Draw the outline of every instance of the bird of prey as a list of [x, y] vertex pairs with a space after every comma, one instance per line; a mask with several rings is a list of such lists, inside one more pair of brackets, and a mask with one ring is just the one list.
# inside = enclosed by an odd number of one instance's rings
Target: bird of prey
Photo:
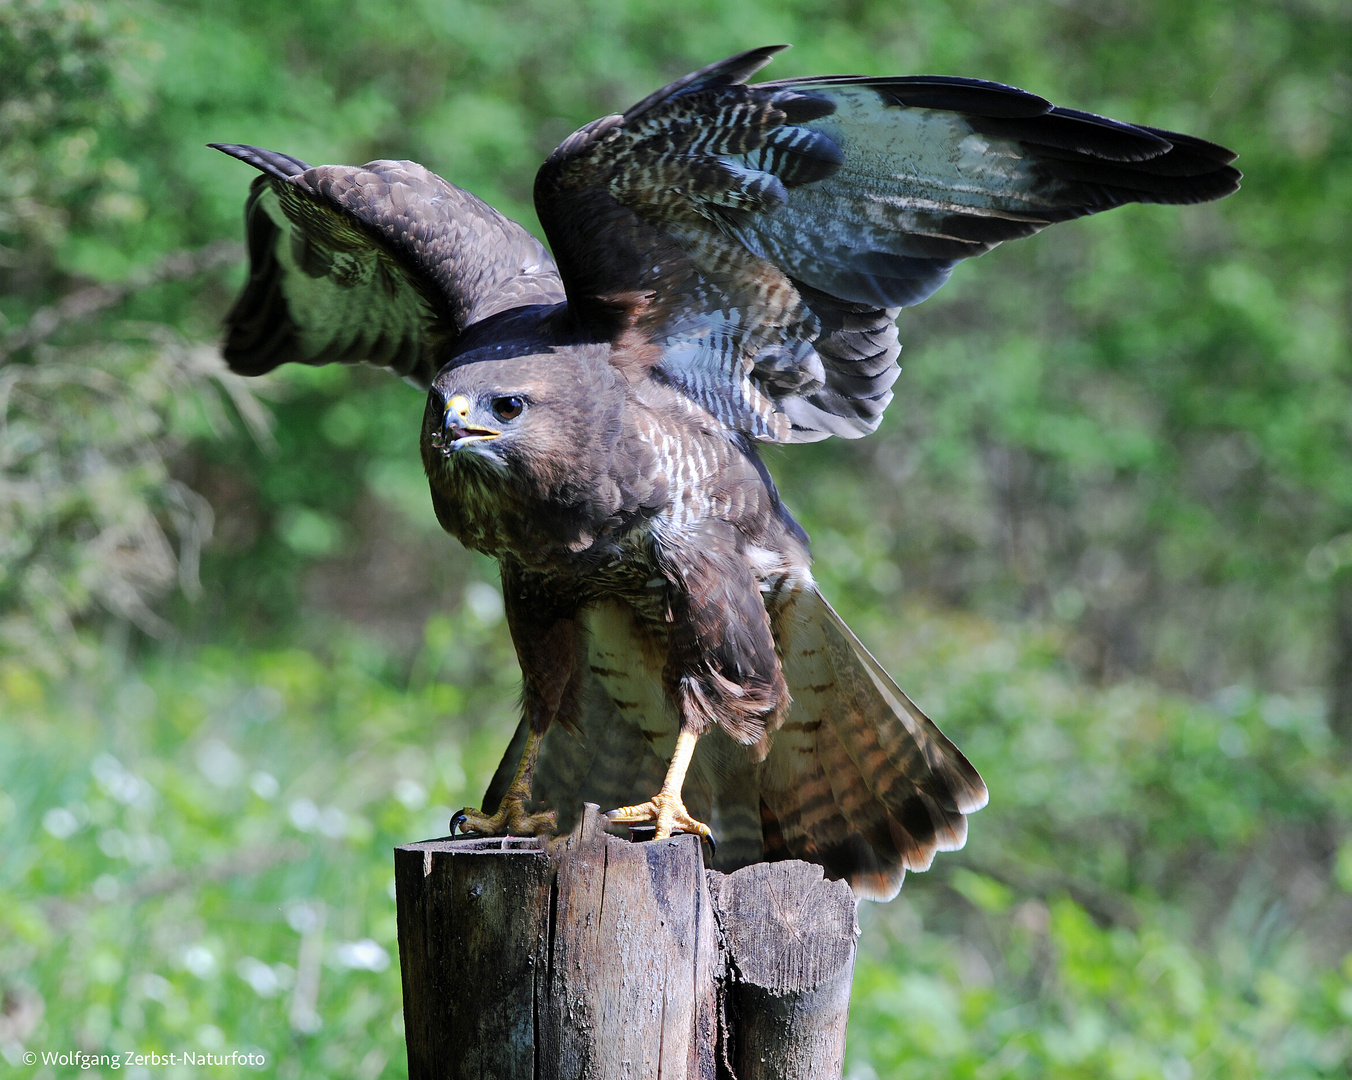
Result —
[[537, 172], [534, 203], [552, 251], [480, 200], [408, 160], [312, 167], [287, 155], [234, 144], [217, 147], [259, 169], [245, 207], [251, 274], [228, 318], [224, 354], [233, 371], [259, 375], [282, 363], [367, 362], [389, 368], [429, 392], [420, 444], [436, 516], [447, 532], [499, 562], [507, 619], [524, 678], [522, 723], [480, 810], [462, 810], [451, 826], [483, 834], [550, 832], [585, 799], [612, 806], [612, 822], [656, 824], [656, 835], [720, 833], [715, 866], [791, 857], [818, 862], [864, 897], [891, 898], [906, 872], [965, 842], [967, 816], [987, 802], [979, 773], [883, 670], [813, 584], [807, 536], [782, 503], [756, 445], [866, 436], [878, 426], [898, 374], [897, 314], [940, 288], [957, 262], [1049, 225], [1132, 202], [1191, 203], [1221, 198], [1239, 186], [1230, 151], [1196, 138], [1065, 109], [1010, 86], [962, 78], [826, 76], [747, 84], [781, 47], [765, 47], [710, 65], [567, 137]]

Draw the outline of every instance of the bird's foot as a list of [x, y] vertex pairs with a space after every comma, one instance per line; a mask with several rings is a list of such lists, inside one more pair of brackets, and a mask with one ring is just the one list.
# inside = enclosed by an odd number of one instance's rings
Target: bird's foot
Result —
[[713, 846], [715, 842], [710, 828], [690, 815], [679, 795], [664, 790], [659, 792], [648, 802], [609, 811], [605, 815], [609, 821], [619, 824], [635, 824], [656, 823], [655, 839], [666, 839], [675, 831], [698, 835]]
[[557, 829], [558, 811], [554, 810], [532, 813], [526, 810], [526, 798], [508, 793], [501, 801], [498, 811], [490, 816], [471, 808], [464, 808], [452, 816], [450, 823], [450, 835], [454, 836], [458, 828], [461, 832], [489, 836], [530, 836], [553, 835]]

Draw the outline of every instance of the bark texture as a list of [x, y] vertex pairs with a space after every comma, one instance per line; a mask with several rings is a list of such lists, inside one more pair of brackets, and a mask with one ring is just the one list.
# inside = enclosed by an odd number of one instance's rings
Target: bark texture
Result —
[[704, 869], [698, 840], [689, 836], [638, 844], [607, 834], [595, 807], [588, 806], [573, 834], [557, 840], [525, 839], [434, 840], [398, 848], [395, 853], [400, 949], [410, 1080], [495, 1077], [499, 1080], [760, 1080], [837, 1080], [840, 1076], [857, 929], [854, 896], [843, 882], [823, 881], [821, 867], [796, 862], [752, 865], [727, 876]]

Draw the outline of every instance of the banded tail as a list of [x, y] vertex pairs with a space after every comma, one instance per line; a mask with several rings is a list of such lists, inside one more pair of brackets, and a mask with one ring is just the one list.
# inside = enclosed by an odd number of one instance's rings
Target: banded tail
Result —
[[[928, 869], [936, 852], [963, 847], [967, 817], [987, 803], [986, 785], [960, 751], [891, 679], [815, 587], [808, 586], [774, 605], [773, 622], [793, 702], [764, 762], [751, 761], [747, 750], [716, 729], [701, 738], [684, 792], [688, 809], [711, 826], [719, 843], [713, 866], [726, 872], [753, 862], [797, 858], [823, 865], [830, 877], [846, 879], [859, 897], [885, 901], [897, 895], [906, 871]], [[560, 812], [559, 830], [570, 830], [585, 801], [607, 808], [642, 801], [660, 784], [677, 733], [677, 715], [662, 699], [659, 654], [647, 645], [625, 605], [610, 603], [597, 608], [590, 621], [592, 674], [586, 685], [577, 736], [555, 723], [547, 733], [535, 771], [534, 798]], [[525, 724], [521, 725], [484, 797], [484, 811], [491, 813], [511, 777], [525, 740]]]

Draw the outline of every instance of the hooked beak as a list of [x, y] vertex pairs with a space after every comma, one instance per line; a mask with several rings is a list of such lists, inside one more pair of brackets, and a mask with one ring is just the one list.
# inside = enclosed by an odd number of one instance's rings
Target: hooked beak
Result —
[[476, 427], [469, 424], [468, 418], [471, 406], [469, 401], [464, 395], [455, 395], [447, 401], [444, 417], [440, 449], [447, 454], [471, 442], [491, 440], [501, 436], [501, 431], [488, 428]]

